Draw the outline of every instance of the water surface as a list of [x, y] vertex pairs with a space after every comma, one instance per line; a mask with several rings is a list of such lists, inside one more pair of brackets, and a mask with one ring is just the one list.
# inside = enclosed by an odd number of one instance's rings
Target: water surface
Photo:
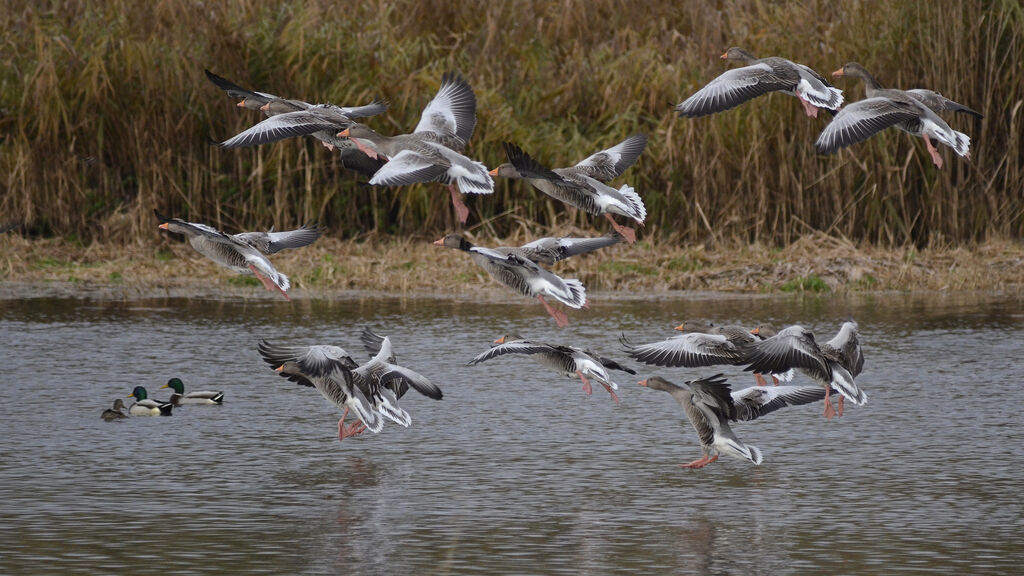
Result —
[[[6, 353], [0, 398], [0, 573], [18, 574], [361, 573], [367, 574], [562, 573], [1008, 573], [1024, 562], [1020, 494], [1024, 492], [1020, 329], [1024, 324], [1020, 298], [1006, 296], [887, 294], [846, 298], [730, 297], [695, 295], [647, 300], [594, 299], [591, 310], [572, 314], [570, 328], [558, 330], [537, 304], [420, 299], [253, 301], [162, 299], [123, 302], [49, 299], [0, 301], [0, 340]], [[504, 357], [472, 368], [464, 364], [505, 332], [515, 331], [533, 339], [588, 346], [625, 362], [617, 337], [644, 343], [673, 335], [672, 327], [691, 316], [727, 323], [802, 323], [826, 341], [849, 316], [859, 321], [867, 362], [859, 381], [870, 402], [829, 423], [821, 415], [821, 404], [790, 409], [735, 427], [740, 437], [764, 450], [762, 466], [726, 458], [700, 471], [677, 468], [701, 455], [696, 436], [669, 395], [636, 386], [637, 380], [657, 373], [677, 382], [711, 374], [713, 370], [658, 369], [627, 362], [639, 375], [615, 374], [622, 403], [617, 407], [600, 386], [587, 398], [576, 381], [561, 378], [525, 357]], [[365, 324], [392, 337], [399, 361], [429, 376], [446, 394], [440, 403], [412, 393], [401, 401], [414, 420], [407, 430], [390, 423], [380, 432], [338, 442], [335, 425], [340, 414], [311, 389], [297, 386], [271, 372], [255, 352], [260, 337], [291, 343], [337, 343], [359, 354], [358, 333]], [[183, 378], [188, 388], [225, 390], [223, 407], [178, 407], [172, 417], [103, 422], [99, 413], [140, 383], [155, 392], [171, 375]], [[754, 384], [749, 374], [726, 367], [734, 389]]]

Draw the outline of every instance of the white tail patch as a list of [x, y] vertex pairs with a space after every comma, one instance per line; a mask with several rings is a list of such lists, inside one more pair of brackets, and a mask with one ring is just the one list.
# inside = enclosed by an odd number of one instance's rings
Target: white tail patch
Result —
[[617, 191], [624, 196], [629, 204], [628, 208], [631, 213], [626, 215], [642, 224], [646, 218], [647, 213], [646, 208], [640, 196], [636, 193], [634, 189], [628, 185], [625, 184]]
[[567, 293], [563, 292], [556, 294], [552, 294], [561, 302], [566, 305], [576, 309], [582, 308], [586, 303], [586, 299], [585, 288], [579, 280], [575, 279], [566, 279], [562, 281], [567, 289]]
[[755, 446], [751, 445], [747, 445], [748, 450], [750, 455], [749, 460], [755, 465], [760, 465], [763, 460], [763, 456], [761, 450]]
[[867, 399], [867, 395], [858, 387], [853, 378], [848, 371], [841, 367], [837, 366], [833, 366], [833, 376], [831, 385], [846, 398], [858, 405], [863, 405]]

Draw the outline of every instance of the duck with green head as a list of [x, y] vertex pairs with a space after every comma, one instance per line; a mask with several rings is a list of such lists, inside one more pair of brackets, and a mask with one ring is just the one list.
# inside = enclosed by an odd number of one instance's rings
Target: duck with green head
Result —
[[186, 393], [184, 391], [184, 385], [181, 379], [176, 377], [170, 379], [162, 388], [171, 388], [175, 392], [170, 396], [169, 402], [176, 406], [187, 404], [212, 405], [218, 405], [223, 402], [224, 392], [220, 391], [197, 391]]
[[148, 398], [148, 394], [145, 388], [141, 386], [136, 386], [128, 397], [132, 397], [136, 398], [136, 402], [132, 404], [129, 410], [129, 414], [136, 416], [146, 416], [171, 415], [173, 406], [170, 402], [162, 402], [154, 400]]

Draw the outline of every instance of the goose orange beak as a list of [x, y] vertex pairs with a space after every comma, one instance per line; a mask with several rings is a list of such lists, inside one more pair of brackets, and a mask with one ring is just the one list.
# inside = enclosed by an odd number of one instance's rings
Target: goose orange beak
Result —
[[236, 106], [239, 107], [245, 107], [245, 105], [246, 99], [243, 99], [237, 103]]
[[350, 130], [347, 128], [336, 134], [339, 137], [343, 137], [348, 138], [349, 136]]
[[648, 386], [646, 378], [645, 380], [640, 381], [639, 380], [638, 385], [646, 387]]
[[502, 336], [502, 337], [493, 341], [494, 344], [501, 344], [505, 343], [506, 339], [507, 336]]
[[496, 177], [498, 172], [498, 168], [496, 168], [492, 170], [487, 173], [493, 177]]
[[679, 331], [684, 331], [684, 324], [680, 324], [674, 328], [674, 330]]
[[433, 242], [433, 244], [439, 246], [443, 246], [444, 244], [444, 237]]
[[269, 102], [260, 107], [260, 110], [265, 111], [269, 110]]
[[728, 59], [728, 53], [726, 52], [727, 53], [723, 53], [720, 57], [720, 59]]
[[754, 335], [759, 335], [760, 327], [758, 326], [751, 330], [750, 333]]
[[168, 225], [167, 223], [163, 223], [158, 226], [159, 230], [160, 229], [168, 230]]
[[282, 372], [283, 370], [283, 364], [273, 369], [277, 372]]
[[831, 73], [833, 74], [830, 74], [834, 77], [842, 77], [844, 76], [844, 72], [843, 68], [841, 68]]

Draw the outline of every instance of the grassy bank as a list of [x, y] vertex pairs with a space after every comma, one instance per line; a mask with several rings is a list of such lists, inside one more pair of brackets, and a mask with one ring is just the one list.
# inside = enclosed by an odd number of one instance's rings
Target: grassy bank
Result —
[[[256, 122], [202, 76], [204, 67], [252, 88], [290, 97], [352, 105], [386, 96], [392, 110], [369, 123], [385, 133], [409, 131], [446, 70], [458, 70], [473, 84], [479, 99], [479, 123], [468, 153], [492, 167], [502, 159], [501, 143], [509, 139], [551, 165], [567, 165], [638, 130], [651, 136], [647, 151], [621, 181], [633, 183], [649, 207], [648, 231], [691, 245], [706, 242], [784, 246], [815, 231], [881, 246], [942, 246], [1024, 236], [1021, 104], [1024, 100], [1024, 8], [1015, 0], [968, 0], [956, 3], [871, 1], [779, 3], [740, 0], [627, 3], [619, 0], [452, 2], [437, 0], [298, 3], [170, 0], [150, 4], [124, 0], [39, 2], [13, 0], [0, 15], [5, 47], [0, 58], [0, 214], [26, 223], [31, 234], [120, 243], [140, 242], [151, 234], [153, 209], [235, 230], [318, 220], [344, 238], [378, 234], [440, 233], [452, 225], [448, 201], [438, 186], [369, 190], [339, 168], [336, 158], [311, 141], [289, 141], [256, 149], [222, 150], [208, 145], [207, 138], [222, 139]], [[795, 100], [778, 94], [707, 119], [677, 119], [670, 108], [728, 67], [716, 57], [729, 45], [741, 45], [760, 55], [785, 55], [825, 73], [857, 59], [890, 86], [933, 88], [986, 114], [984, 120], [948, 119], [972, 138], [970, 161], [943, 152], [947, 167], [935, 170], [918, 140], [893, 130], [828, 158], [816, 155], [812, 143], [826, 120], [805, 118]], [[592, 229], [596, 224], [517, 183], [500, 182], [495, 195], [469, 199], [472, 223], [487, 221], [490, 233], [507, 236], [527, 227]], [[849, 101], [862, 97], [863, 87], [840, 81]]]
[[[969, 248], [889, 249], [854, 244], [844, 239], [814, 233], [780, 249], [757, 245], [701, 245], [682, 247], [674, 241], [648, 240], [633, 246], [620, 245], [557, 264], [553, 268], [560, 276], [581, 278], [589, 291], [652, 296], [673, 290], [706, 290], [760, 293], [799, 292], [821, 294], [885, 290], [974, 290], [1019, 292], [1024, 290], [1024, 246], [1020, 242], [994, 241]], [[147, 244], [95, 244], [88, 246], [57, 239], [32, 240], [0, 234], [0, 279], [9, 297], [30, 296], [39, 292], [70, 295], [98, 291], [106, 294], [213, 296], [240, 294], [277, 299], [253, 278], [233, 275], [195, 253], [189, 245], [167, 238]], [[291, 277], [296, 297], [330, 297], [346, 290], [411, 296], [445, 294], [518, 298], [491, 280], [462, 253], [433, 246], [429, 241], [383, 238], [356, 241], [325, 238], [307, 248], [279, 253], [273, 259], [277, 268]], [[508, 238], [506, 244], [517, 244], [523, 238]], [[496, 243], [479, 238], [485, 246]]]

